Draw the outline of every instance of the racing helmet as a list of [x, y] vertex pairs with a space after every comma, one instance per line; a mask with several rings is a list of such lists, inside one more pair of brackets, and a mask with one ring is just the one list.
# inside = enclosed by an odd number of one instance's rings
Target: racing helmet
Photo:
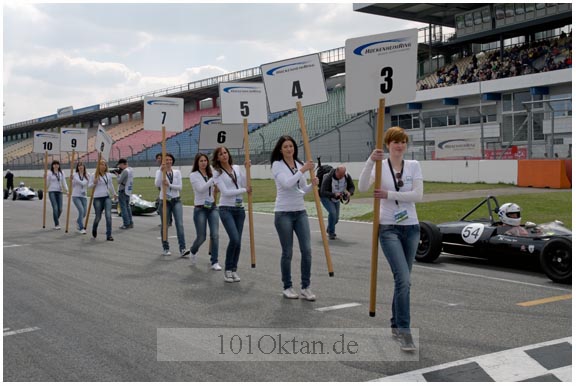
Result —
[[19, 187], [25, 187], [25, 183], [24, 182], [20, 182], [19, 185]]
[[508, 225], [515, 226], [519, 226], [521, 223], [521, 208], [517, 204], [513, 203], [505, 203], [499, 208], [498, 213], [501, 222]]

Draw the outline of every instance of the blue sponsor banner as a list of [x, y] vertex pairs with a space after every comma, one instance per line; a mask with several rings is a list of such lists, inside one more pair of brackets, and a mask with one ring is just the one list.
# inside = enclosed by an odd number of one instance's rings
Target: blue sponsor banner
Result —
[[96, 105], [94, 105], [77, 109], [74, 110], [74, 115], [76, 115], [94, 111], [96, 111], [100, 110], [100, 105], [98, 104]]

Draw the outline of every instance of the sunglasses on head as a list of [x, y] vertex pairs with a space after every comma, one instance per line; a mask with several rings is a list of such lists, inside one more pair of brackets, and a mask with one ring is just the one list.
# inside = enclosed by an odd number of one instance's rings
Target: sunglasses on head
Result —
[[395, 176], [397, 180], [397, 186], [399, 187], [403, 187], [403, 182], [401, 178], [402, 178], [402, 174], [400, 173], [396, 173]]

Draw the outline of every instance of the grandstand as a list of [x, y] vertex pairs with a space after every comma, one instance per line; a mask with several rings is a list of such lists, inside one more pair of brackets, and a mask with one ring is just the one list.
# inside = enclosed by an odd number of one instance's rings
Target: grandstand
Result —
[[[571, 16], [571, 3], [531, 4], [362, 4], [353, 5], [356, 11], [427, 23], [428, 27], [419, 30], [417, 94], [414, 103], [386, 107], [385, 126], [399, 125], [407, 129], [411, 137], [410, 153], [413, 159], [427, 160], [436, 159], [436, 146], [440, 139], [480, 136], [484, 158], [570, 158], [572, 141]], [[32, 133], [37, 130], [56, 131], [63, 127], [89, 127], [89, 149], [93, 148], [96, 128], [100, 122], [107, 121], [107, 132], [115, 139], [110, 159], [129, 158], [133, 166], [154, 164], [154, 157], [161, 147], [158, 132], [144, 132], [142, 116], [144, 97], [149, 95], [185, 98], [184, 132], [170, 133], [166, 142], [167, 148], [182, 164], [191, 161], [198, 151], [199, 123], [201, 116], [219, 115], [218, 83], [229, 81], [261, 81], [260, 68], [253, 68], [104, 103], [73, 111], [73, 115], [62, 118], [55, 115], [4, 126], [4, 168], [23, 169], [43, 162], [40, 156], [32, 153]], [[344, 112], [345, 76], [345, 60], [343, 47], [320, 53], [329, 96], [328, 103], [303, 107], [313, 154], [329, 162], [365, 160], [373, 146], [375, 113], [371, 111], [351, 116]], [[292, 110], [270, 115], [267, 125], [250, 125], [250, 147], [253, 163], [265, 162], [278, 137], [285, 134], [292, 135], [300, 144], [301, 138], [298, 117]], [[93, 152], [82, 156], [90, 165], [97, 158]], [[242, 151], [235, 151], [235, 162], [242, 162]]]

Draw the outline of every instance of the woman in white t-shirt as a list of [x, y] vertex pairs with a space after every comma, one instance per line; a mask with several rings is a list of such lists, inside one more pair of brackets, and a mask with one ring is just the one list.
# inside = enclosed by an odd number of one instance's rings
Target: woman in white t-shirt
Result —
[[[303, 174], [315, 167], [312, 161], [303, 162], [298, 159], [298, 150], [295, 140], [291, 137], [286, 135], [279, 138], [271, 154], [272, 173], [276, 184], [277, 193], [275, 204], [275, 225], [280, 241], [282, 250], [281, 261], [281, 272], [284, 289], [283, 296], [289, 299], [296, 299], [300, 297], [309, 301], [313, 301], [317, 298], [310, 289], [311, 261], [310, 227], [304, 203], [304, 195], [312, 190], [313, 185], [318, 185], [318, 178], [313, 179], [312, 184], [308, 184]], [[291, 267], [294, 232], [298, 238], [301, 254], [301, 289], [300, 295], [292, 288]]]
[[53, 212], [54, 229], [58, 230], [60, 229], [59, 220], [63, 210], [63, 191], [68, 192], [68, 188], [65, 177], [60, 168], [60, 162], [57, 160], [53, 160], [51, 164], [50, 171], [47, 172], [46, 179], [47, 189]]
[[72, 180], [72, 200], [78, 212], [77, 223], [77, 231], [82, 234], [87, 234], [84, 225], [84, 221], [87, 211], [87, 189], [89, 181], [89, 175], [86, 170], [85, 166], [82, 162], [78, 162]]
[[112, 233], [112, 218], [111, 214], [112, 202], [111, 196], [117, 198], [113, 182], [112, 174], [108, 172], [108, 167], [105, 160], [101, 160], [95, 173], [90, 178], [88, 186], [90, 188], [94, 187], [93, 194], [93, 204], [95, 217], [92, 227], [92, 235], [95, 239], [97, 236], [97, 230], [103, 211], [105, 215], [106, 227], [106, 241], [113, 241]]

